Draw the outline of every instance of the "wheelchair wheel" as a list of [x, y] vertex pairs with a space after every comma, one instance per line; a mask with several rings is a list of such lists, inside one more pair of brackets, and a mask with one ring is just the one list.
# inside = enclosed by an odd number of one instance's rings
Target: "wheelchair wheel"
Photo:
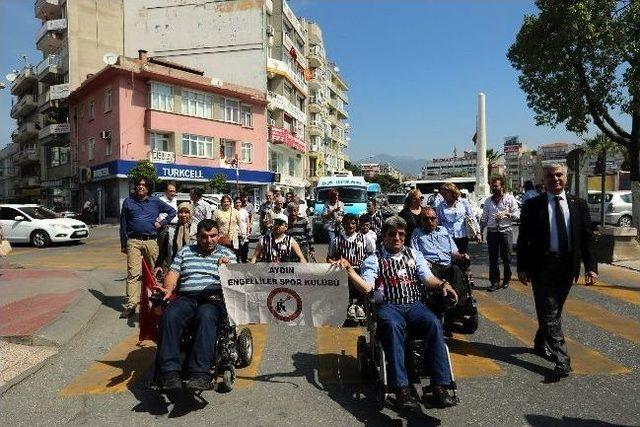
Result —
[[223, 371], [223, 380], [218, 386], [218, 391], [222, 393], [226, 393], [232, 391], [234, 387], [235, 379], [235, 369], [231, 366]]
[[464, 318], [462, 322], [463, 332], [463, 333], [468, 334], [473, 334], [478, 329], [479, 321], [478, 314], [476, 313], [472, 315], [468, 318]]
[[357, 355], [358, 369], [362, 379], [366, 380], [371, 379], [372, 375], [372, 369], [370, 359], [370, 354], [369, 345], [367, 344], [365, 336], [362, 335], [357, 338]]
[[375, 396], [374, 400], [375, 402], [375, 407], [378, 412], [380, 412], [384, 409], [386, 400], [386, 392], [384, 384], [381, 382], [377, 382], [375, 388]]
[[236, 367], [241, 368], [247, 367], [251, 364], [253, 355], [253, 341], [251, 331], [247, 328], [243, 328], [237, 338], [236, 343], [236, 348], [238, 355], [238, 359], [236, 363]]

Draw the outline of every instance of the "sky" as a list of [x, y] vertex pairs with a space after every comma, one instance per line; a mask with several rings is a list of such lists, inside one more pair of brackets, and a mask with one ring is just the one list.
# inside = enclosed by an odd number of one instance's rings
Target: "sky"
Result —
[[[580, 142], [581, 137], [566, 131], [562, 128], [537, 127], [531, 110], [527, 107], [525, 95], [518, 86], [516, 73], [506, 57], [507, 50], [513, 42], [525, 15], [536, 11], [533, 1], [521, 0], [413, 0], [290, 0], [289, 4], [297, 16], [318, 22], [322, 28], [325, 45], [329, 56], [337, 65], [350, 86], [349, 122], [352, 128], [350, 145], [347, 151], [352, 160], [361, 160], [375, 154], [401, 155], [422, 158], [440, 157], [451, 154], [455, 146], [459, 152], [473, 149], [471, 138], [475, 131], [478, 92], [486, 93], [488, 146], [500, 150], [506, 136], [518, 135], [531, 147], [555, 141]], [[35, 48], [34, 36], [41, 23], [33, 16], [33, 0], [0, 0], [0, 78], [7, 87], [0, 91], [0, 147], [10, 142], [10, 134], [17, 125], [9, 116], [11, 104], [9, 85], [3, 75], [24, 65], [21, 54], [26, 54], [33, 65], [37, 64], [42, 56]]]

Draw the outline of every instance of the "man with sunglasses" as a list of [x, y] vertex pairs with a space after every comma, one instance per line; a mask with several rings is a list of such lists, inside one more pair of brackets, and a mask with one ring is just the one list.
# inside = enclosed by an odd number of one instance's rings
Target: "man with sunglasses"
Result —
[[134, 314], [139, 300], [141, 273], [142, 268], [141, 259], [143, 255], [150, 268], [154, 267], [159, 251], [157, 240], [158, 232], [176, 217], [176, 210], [168, 204], [155, 197], [149, 197], [148, 182], [143, 178], [136, 178], [134, 182], [134, 193], [123, 201], [120, 220], [120, 229], [121, 251], [127, 255], [126, 301], [120, 318], [128, 318]]

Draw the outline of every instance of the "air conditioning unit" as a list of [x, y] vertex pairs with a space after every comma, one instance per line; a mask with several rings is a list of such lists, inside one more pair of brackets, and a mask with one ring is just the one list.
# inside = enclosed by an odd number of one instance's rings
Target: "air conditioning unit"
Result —
[[266, 35], [270, 37], [273, 36], [274, 36], [275, 32], [274, 27], [271, 25], [267, 25], [266, 30]]
[[276, 120], [272, 118], [270, 118], [269, 121], [269, 125], [274, 126], [276, 125]]
[[111, 131], [109, 130], [102, 130], [100, 133], [100, 138], [105, 140], [110, 139], [111, 139]]
[[279, 183], [281, 180], [281, 174], [279, 173], [274, 173], [274, 181], [275, 183]]
[[91, 169], [86, 167], [81, 167], [79, 173], [79, 180], [82, 185], [91, 181]]

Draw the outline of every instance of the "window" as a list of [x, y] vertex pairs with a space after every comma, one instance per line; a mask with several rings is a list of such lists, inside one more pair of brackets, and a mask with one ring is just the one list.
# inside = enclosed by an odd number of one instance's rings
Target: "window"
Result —
[[252, 163], [252, 144], [250, 143], [245, 143], [243, 142], [241, 146], [241, 162], [244, 163]]
[[1, 208], [0, 209], [0, 220], [5, 220], [14, 221], [15, 216], [24, 216], [23, 214], [13, 208], [3, 207]]
[[193, 135], [187, 134], [183, 134], [182, 141], [182, 154], [186, 156], [190, 156], [206, 158], [213, 158], [213, 138], [204, 136]]
[[288, 174], [291, 176], [296, 176], [296, 159], [293, 157], [288, 157], [288, 163], [287, 161], [288, 167]]
[[235, 141], [229, 140], [221, 140], [220, 145], [220, 153], [222, 158], [229, 160], [234, 158], [235, 154]]
[[221, 104], [221, 106], [224, 111], [224, 120], [230, 122], [239, 123], [240, 121], [239, 101], [231, 99], [223, 98]]
[[149, 144], [152, 151], [169, 151], [169, 136], [165, 134], [155, 133], [150, 133], [150, 140]]
[[85, 104], [83, 103], [82, 102], [79, 106], [79, 115], [80, 119], [83, 119], [84, 117], [85, 108]]
[[269, 164], [269, 168], [271, 172], [278, 173], [280, 172], [279, 163], [279, 155], [277, 152], [271, 151], [270, 154]]
[[95, 140], [95, 138], [89, 138], [88, 143], [88, 160], [94, 160]]
[[182, 90], [182, 107], [181, 112], [184, 114], [197, 117], [208, 118], [212, 118], [213, 104], [213, 96], [204, 93], [186, 90]]
[[252, 123], [251, 106], [247, 105], [242, 105], [241, 108], [241, 122], [242, 126], [247, 127], [252, 127]]
[[95, 101], [94, 99], [90, 99], [88, 103], [88, 120], [93, 120], [95, 117]]
[[48, 150], [49, 158], [49, 166], [54, 167], [64, 165], [70, 163], [70, 147], [56, 146], [57, 147], [52, 147]]
[[113, 88], [109, 87], [105, 89], [104, 96], [104, 113], [108, 112], [112, 110], [112, 89]]
[[152, 109], [164, 111], [173, 112], [173, 101], [172, 88], [171, 86], [158, 83], [151, 83], [151, 94], [150, 105]]
[[110, 138], [106, 139], [105, 140], [105, 156], [110, 156], [112, 153], [112, 139]]

